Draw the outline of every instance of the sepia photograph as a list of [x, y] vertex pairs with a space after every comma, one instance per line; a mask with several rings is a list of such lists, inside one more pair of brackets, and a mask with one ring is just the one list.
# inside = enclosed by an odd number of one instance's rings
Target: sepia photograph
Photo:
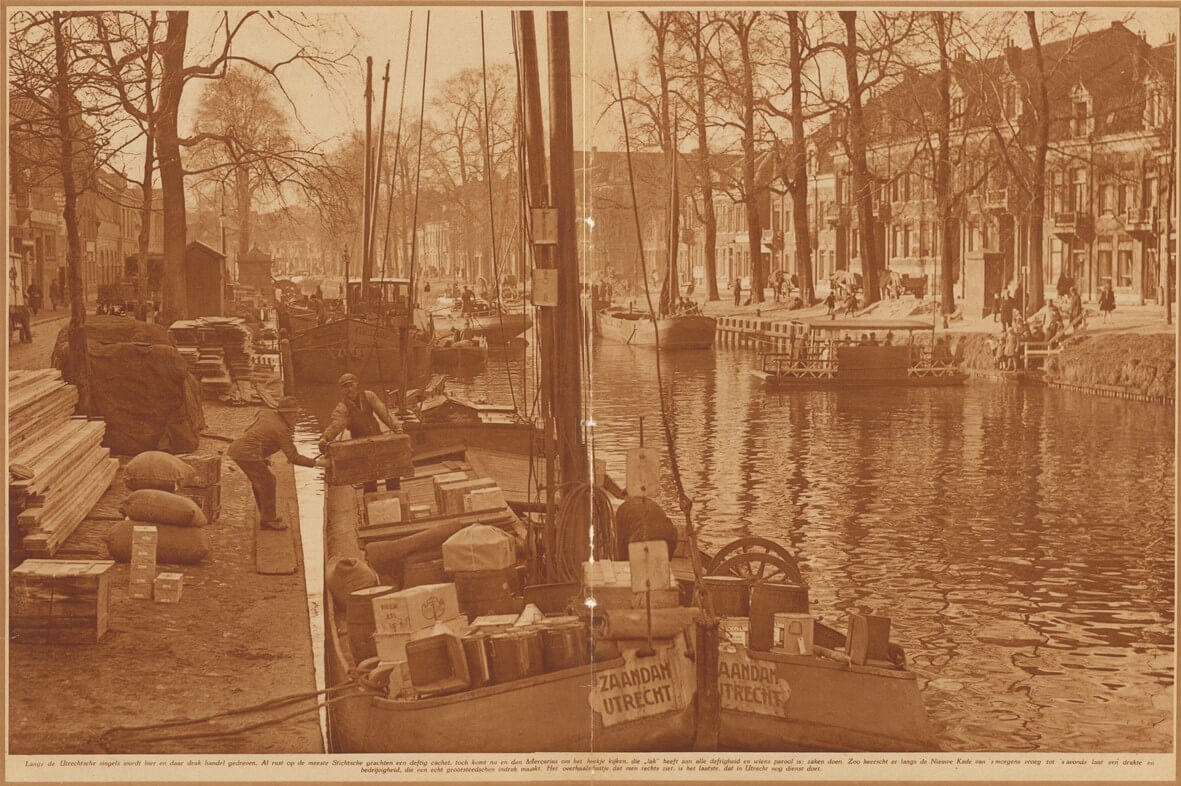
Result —
[[8, 276], [6, 770], [12, 780], [626, 778], [873, 779], [1171, 779], [1175, 776], [1177, 7], [619, 5], [358, 5], [101, 9], [44, 3], [3, 9]]

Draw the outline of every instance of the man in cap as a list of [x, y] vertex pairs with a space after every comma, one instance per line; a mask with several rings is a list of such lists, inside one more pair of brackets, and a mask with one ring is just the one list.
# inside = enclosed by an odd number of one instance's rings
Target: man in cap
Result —
[[616, 542], [616, 550], [615, 559], [625, 561], [629, 559], [628, 545], [632, 542], [661, 541], [667, 545], [670, 560], [677, 548], [678, 534], [675, 526], [657, 503], [648, 497], [634, 496], [626, 499], [615, 512]]
[[[401, 433], [402, 426], [398, 418], [391, 413], [378, 395], [371, 391], [360, 389], [357, 375], [345, 372], [338, 381], [343, 395], [340, 402], [333, 411], [329, 425], [322, 434], [319, 444], [321, 452], [327, 452], [328, 443], [336, 439], [347, 429], [352, 439], [375, 436], [381, 433], [379, 421], [383, 423], [394, 433]], [[386, 490], [399, 489], [399, 478], [386, 479]], [[364, 491], [376, 491], [376, 482], [365, 483]]]
[[281, 398], [275, 410], [261, 409], [247, 431], [229, 446], [225, 454], [235, 461], [250, 481], [253, 493], [259, 510], [260, 526], [264, 529], [286, 530], [287, 524], [276, 512], [276, 480], [269, 468], [269, 456], [281, 450], [292, 464], [311, 467], [317, 465], [317, 460], [300, 455], [291, 439], [298, 412], [297, 400], [292, 396]]

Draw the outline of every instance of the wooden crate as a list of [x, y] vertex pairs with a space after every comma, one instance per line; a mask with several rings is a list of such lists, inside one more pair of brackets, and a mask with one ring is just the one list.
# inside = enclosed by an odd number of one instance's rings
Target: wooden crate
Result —
[[114, 561], [29, 559], [12, 571], [11, 581], [10, 639], [14, 643], [49, 644], [73, 644], [99, 642], [108, 629], [110, 588], [109, 573]]
[[219, 483], [205, 487], [185, 486], [180, 488], [177, 493], [189, 498], [200, 507], [208, 523], [214, 523], [220, 514], [221, 496]]
[[218, 485], [220, 481], [221, 469], [221, 455], [192, 454], [179, 454], [177, 457], [186, 463], [192, 469], [192, 477], [185, 487], [198, 488], [205, 488]]
[[329, 465], [326, 472], [327, 482], [333, 485], [350, 485], [393, 478], [412, 476], [414, 472], [411, 457], [411, 441], [408, 435], [387, 432], [377, 436], [330, 442], [328, 448]]

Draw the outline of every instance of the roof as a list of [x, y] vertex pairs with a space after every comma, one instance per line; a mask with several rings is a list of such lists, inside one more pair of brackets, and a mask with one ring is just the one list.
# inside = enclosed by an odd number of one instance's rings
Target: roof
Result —
[[186, 255], [191, 252], [196, 250], [218, 258], [225, 259], [225, 254], [215, 249], [200, 241], [191, 241], [186, 247]]
[[802, 325], [811, 330], [838, 330], [871, 331], [892, 330], [903, 331], [926, 330], [933, 330], [934, 324], [920, 320], [902, 319], [828, 319], [820, 318], [812, 320], [792, 320], [792, 324]]

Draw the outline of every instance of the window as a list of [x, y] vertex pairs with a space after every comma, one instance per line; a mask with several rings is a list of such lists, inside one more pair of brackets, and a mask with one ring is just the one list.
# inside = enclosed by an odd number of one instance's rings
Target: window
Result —
[[928, 225], [926, 221], [920, 221], [918, 235], [918, 256], [927, 256], [929, 251], [928, 232]]
[[970, 252], [974, 251], [976, 247], [975, 245], [976, 237], [976, 227], [972, 222], [967, 225], [966, 239], [967, 245], [966, 250]]
[[1011, 82], [1005, 85], [1003, 93], [1003, 105], [1004, 117], [1009, 120], [1016, 119], [1018, 115], [1018, 93], [1016, 84]]
[[910, 258], [912, 249], [911, 244], [912, 225], [906, 224], [903, 228], [903, 236], [902, 245], [903, 251], [902, 256]]
[[1115, 184], [1109, 180], [1101, 184], [1099, 191], [1099, 213], [1110, 213], [1115, 212], [1117, 198]]
[[964, 97], [962, 92], [957, 86], [953, 85], [950, 98], [951, 127], [956, 128], [962, 128], [965, 123], [966, 106]]
[[1144, 125], [1149, 128], [1158, 128], [1165, 123], [1165, 110], [1164, 91], [1161, 83], [1155, 80], [1147, 84], [1144, 117]]
[[1129, 209], [1137, 207], [1135, 196], [1135, 185], [1131, 182], [1124, 182], [1118, 186], [1118, 198], [1117, 213], [1123, 215]]
[[1130, 245], [1121, 244], [1117, 256], [1117, 266], [1115, 287], [1130, 288], [1132, 285], [1132, 250]]
[[1077, 137], [1088, 136], [1093, 130], [1093, 121], [1091, 117], [1091, 98], [1089, 92], [1080, 84], [1075, 87], [1071, 94], [1071, 135]]
[[1050, 241], [1050, 279], [1056, 278], [1054, 271], [1063, 271], [1063, 242], [1054, 236]]
[[1087, 170], [1083, 167], [1078, 167], [1073, 170], [1072, 176], [1070, 202], [1070, 208], [1075, 211], [1082, 212], [1086, 210], [1087, 200]]

